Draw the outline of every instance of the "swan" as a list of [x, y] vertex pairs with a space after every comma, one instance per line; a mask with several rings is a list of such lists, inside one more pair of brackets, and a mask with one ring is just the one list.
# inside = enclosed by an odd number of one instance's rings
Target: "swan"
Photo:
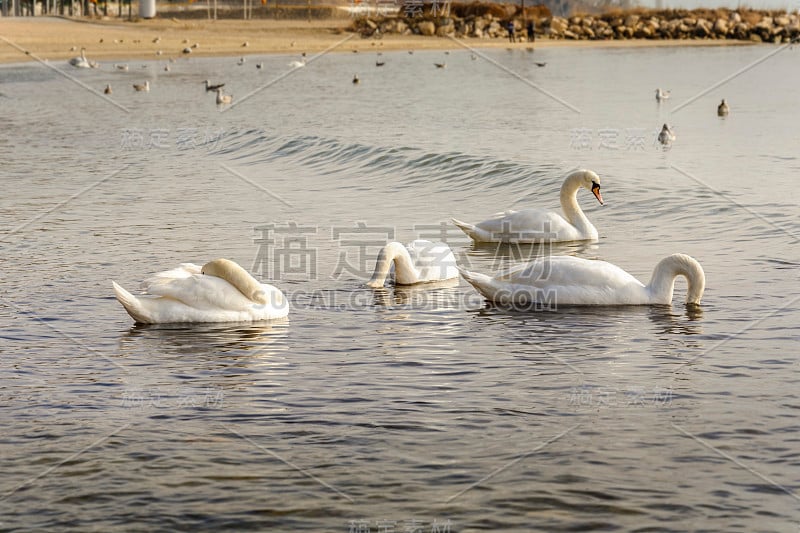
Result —
[[230, 104], [232, 101], [232, 95], [227, 95], [223, 94], [223, 89], [219, 88], [221, 89], [217, 89], [216, 101], [217, 105], [226, 104]]
[[677, 139], [674, 133], [667, 124], [664, 124], [661, 131], [658, 135], [658, 141], [663, 145], [668, 146]]
[[598, 232], [583, 212], [577, 202], [577, 192], [581, 187], [590, 190], [601, 204], [604, 205], [600, 190], [600, 177], [592, 170], [579, 170], [570, 174], [563, 183], [560, 193], [560, 200], [564, 217], [555, 212], [533, 208], [516, 211], [512, 210], [496, 214], [489, 219], [474, 225], [452, 219], [454, 223], [476, 242], [513, 242], [520, 243], [553, 242], [588, 240], [597, 240]]
[[662, 91], [662, 89], [657, 87], [656, 92], [656, 100], [659, 102], [670, 98], [670, 91]]
[[725, 99], [722, 99], [722, 100], [717, 109], [718, 116], [722, 117], [723, 116], [727, 116], [729, 113], [729, 107]]
[[282, 292], [274, 286], [260, 283], [238, 264], [226, 259], [217, 259], [206, 263], [203, 267], [190, 263], [183, 263], [179, 267], [153, 275], [142, 283], [143, 295], [134, 296], [112, 280], [113, 288], [117, 299], [136, 322], [146, 324], [192, 322], [233, 322], [267, 320], [286, 317], [289, 311], [288, 301]]
[[374, 273], [367, 285], [373, 288], [382, 288], [393, 266], [394, 267], [395, 283], [399, 285], [410, 285], [421, 283], [440, 281], [457, 278], [458, 272], [455, 257], [447, 244], [441, 243], [435, 243], [425, 240], [416, 240], [406, 245], [399, 242], [390, 242], [379, 252]]
[[680, 275], [685, 277], [688, 282], [686, 305], [698, 305], [705, 289], [705, 277], [703, 269], [695, 259], [685, 254], [673, 254], [663, 259], [655, 266], [649, 285], [644, 285], [630, 274], [618, 267], [605, 261], [591, 260], [569, 256], [557, 256], [539, 259], [526, 264], [518, 265], [494, 277], [459, 269], [461, 275], [487, 299], [493, 302], [520, 305], [540, 304], [561, 305], [670, 305], [672, 300], [675, 278]]
[[81, 48], [80, 55], [79, 57], [74, 57], [69, 60], [69, 64], [77, 68], [91, 68], [91, 64], [85, 55], [85, 48]]

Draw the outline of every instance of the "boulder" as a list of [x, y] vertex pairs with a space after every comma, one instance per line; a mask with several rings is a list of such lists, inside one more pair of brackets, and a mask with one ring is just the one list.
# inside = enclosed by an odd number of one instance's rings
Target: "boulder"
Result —
[[727, 21], [722, 18], [718, 18], [715, 22], [713, 29], [716, 34], [720, 36], [726, 36], [729, 30], [729, 26]]
[[560, 17], [553, 17], [550, 22], [550, 27], [553, 32], [558, 34], [562, 33], [567, 30], [568, 25], [566, 20]]
[[428, 36], [432, 36], [436, 33], [436, 28], [435, 24], [431, 21], [421, 21], [416, 25], [421, 35]]
[[636, 26], [640, 19], [639, 15], [635, 15], [631, 14], [626, 17], [624, 21], [624, 26], [626, 26], [632, 28]]

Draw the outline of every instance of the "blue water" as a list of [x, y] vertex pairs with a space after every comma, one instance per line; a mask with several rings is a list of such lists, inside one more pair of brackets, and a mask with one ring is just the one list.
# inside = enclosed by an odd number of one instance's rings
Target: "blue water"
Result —
[[[767, 46], [710, 48], [486, 50], [472, 60], [468, 50], [382, 54], [387, 66], [375, 68], [375, 54], [330, 53], [287, 75], [289, 57], [183, 59], [164, 72], [164, 62], [130, 62], [130, 69], [66, 70], [77, 82], [39, 64], [0, 66], [2, 180], [0, 320], [0, 531], [54, 530], [411, 531], [797, 531], [800, 526], [800, 402], [798, 246], [798, 51]], [[689, 253], [703, 264], [708, 283], [700, 311], [684, 309], [685, 283], [679, 279], [672, 307], [564, 309], [521, 314], [488, 306], [463, 280], [457, 287], [366, 289], [378, 248], [388, 240], [446, 239], [462, 265], [483, 273], [548, 252], [532, 247], [474, 247], [448, 219], [479, 221], [504, 208], [558, 207], [558, 189], [567, 172], [583, 166], [600, 174], [605, 207], [583, 192], [578, 200], [601, 234], [599, 243], [558, 245], [549, 252], [611, 261], [646, 282], [659, 259], [674, 252]], [[227, 256], [284, 290], [293, 305], [289, 318], [275, 323], [136, 327], [112, 294], [110, 279], [132, 290], [152, 272]], [[224, 82], [236, 105], [219, 109], [201, 81]], [[667, 151], [653, 141], [665, 121], [678, 137]], [[715, 116], [721, 97], [731, 103], [730, 117]], [[655, 87], [672, 90], [671, 100], [657, 104]], [[131, 83], [151, 82], [150, 93], [134, 93]], [[113, 104], [97, 95], [109, 83]]]

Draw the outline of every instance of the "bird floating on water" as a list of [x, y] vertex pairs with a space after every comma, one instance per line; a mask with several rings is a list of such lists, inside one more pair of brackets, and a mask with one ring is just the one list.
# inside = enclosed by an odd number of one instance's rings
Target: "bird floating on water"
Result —
[[144, 294], [139, 296], [133, 295], [112, 281], [113, 288], [117, 299], [136, 322], [148, 324], [165, 323], [230, 322], [268, 320], [286, 317], [289, 312], [288, 300], [280, 290], [272, 285], [261, 283], [235, 262], [224, 259], [218, 259], [201, 266], [185, 262], [175, 269], [153, 275], [142, 283]]
[[688, 282], [686, 305], [691, 306], [699, 305], [705, 286], [705, 274], [700, 264], [693, 258], [684, 254], [672, 254], [659, 262], [654, 269], [650, 282], [646, 285], [624, 270], [608, 262], [568, 256], [557, 256], [541, 258], [525, 264], [516, 265], [494, 277], [459, 269], [463, 278], [488, 300], [502, 305], [540, 308], [537, 304], [544, 304], [556, 307], [562, 305], [670, 305], [673, 297], [676, 276], [684, 276]]
[[355, 75], [354, 76], [352, 82], [354, 84], [359, 84], [360, 82], [360, 80], [357, 74]]
[[560, 190], [560, 202], [563, 215], [542, 208], [530, 208], [501, 212], [477, 224], [472, 224], [453, 219], [451, 220], [475, 242], [532, 243], [577, 241], [588, 240], [594, 241], [598, 239], [598, 231], [581, 209], [577, 201], [578, 191], [583, 188], [591, 192], [600, 204], [604, 205], [600, 189], [600, 178], [594, 171], [584, 169], [575, 171], [565, 178]]
[[91, 65], [85, 54], [85, 48], [81, 48], [79, 57], [70, 58], [69, 63], [70, 65], [77, 68], [91, 68]]
[[535, 65], [538, 67], [544, 67], [548, 64], [545, 62], [535, 62]]
[[225, 83], [217, 84], [210, 84], [208, 79], [204, 81], [206, 91], [216, 91], [221, 88], [225, 86]]
[[104, 94], [112, 94], [112, 89], [110, 85], [111, 84], [107, 84], [104, 90]]
[[149, 92], [150, 88], [149, 81], [145, 81], [144, 84], [133, 84], [133, 87], [136, 91], [141, 92]]
[[718, 116], [722, 117], [723, 116], [727, 116], [729, 113], [729, 107], [725, 99], [722, 99], [722, 100], [717, 109]]
[[659, 102], [663, 100], [671, 98], [670, 97], [670, 91], [662, 91], [662, 89], [657, 87], [656, 92], [656, 100]]
[[129, 69], [129, 68], [128, 64], [115, 64], [114, 67], [119, 70], [124, 71], [128, 71]]
[[227, 95], [223, 94], [223, 89], [219, 88], [216, 92], [217, 94], [216, 99], [216, 103], [219, 105], [232, 103], [232, 95]]
[[440, 63], [436, 62], [438, 63], [434, 63], [436, 67], [442, 69], [446, 68], [446, 63], [444, 62]]
[[661, 131], [658, 136], [658, 140], [662, 145], [667, 146], [676, 140], [676, 137], [674, 133], [667, 124], [664, 124]]
[[458, 277], [458, 272], [455, 257], [447, 244], [433, 242], [425, 240], [416, 240], [406, 245], [396, 242], [389, 242], [379, 253], [373, 275], [367, 285], [373, 288], [381, 288], [394, 269], [395, 285], [411, 285], [453, 279]]

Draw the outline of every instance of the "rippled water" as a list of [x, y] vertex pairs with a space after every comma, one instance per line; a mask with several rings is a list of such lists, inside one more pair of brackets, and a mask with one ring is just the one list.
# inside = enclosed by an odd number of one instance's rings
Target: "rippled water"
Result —
[[[231, 58], [180, 60], [166, 73], [161, 62], [130, 63], [130, 70], [66, 71], [75, 81], [37, 64], [0, 67], [3, 167], [0, 380], [0, 531], [20, 530], [519, 531], [797, 531], [800, 526], [800, 367], [797, 357], [800, 292], [798, 282], [798, 51], [772, 46], [720, 48], [488, 51], [473, 61], [468, 51], [383, 53], [386, 67], [374, 68], [375, 54], [329, 53], [287, 76], [289, 56], [252, 57], [241, 67]], [[679, 280], [673, 307], [580, 309], [521, 314], [487, 306], [469, 286], [372, 290], [363, 287], [381, 242], [444, 237], [470, 269], [488, 272], [543, 251], [528, 247], [472, 247], [448, 219], [477, 221], [505, 207], [557, 207], [562, 176], [575, 167], [593, 168], [602, 178], [605, 207], [583, 192], [578, 198], [602, 236], [597, 244], [560, 245], [552, 251], [612, 261], [646, 282], [656, 261], [673, 252], [689, 253], [702, 262], [708, 281], [701, 312], [684, 309], [685, 283]], [[142, 327], [133, 323], [112, 295], [111, 278], [132, 290], [151, 272], [221, 256], [233, 259], [284, 289], [293, 304], [289, 319], [277, 323]], [[220, 113], [200, 83], [226, 81], [238, 104]], [[666, 152], [653, 143], [663, 122], [672, 124], [678, 141]], [[108, 82], [118, 107], [85, 89], [101, 90]], [[716, 117], [716, 105], [724, 96], [733, 109], [726, 119]], [[654, 88], [671, 89], [673, 98], [658, 106]], [[150, 79], [151, 93], [135, 93], [130, 85]]]

